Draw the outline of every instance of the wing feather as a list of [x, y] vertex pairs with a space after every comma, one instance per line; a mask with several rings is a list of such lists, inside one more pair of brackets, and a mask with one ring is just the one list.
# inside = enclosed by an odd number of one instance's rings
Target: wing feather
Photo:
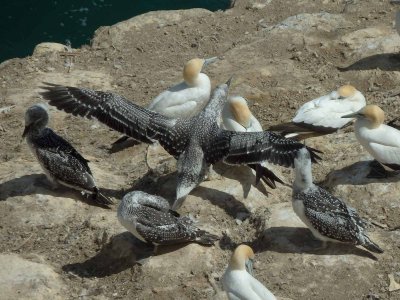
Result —
[[142, 142], [149, 143], [153, 143], [154, 140], [158, 140], [163, 147], [173, 156], [177, 156], [183, 151], [176, 139], [184, 139], [185, 135], [181, 132], [175, 132], [175, 125], [181, 121], [167, 117], [139, 106], [116, 94], [83, 88], [71, 87], [45, 83], [46, 85], [42, 88], [47, 91], [41, 93], [44, 99], [49, 100], [50, 105], [54, 105], [59, 109], [72, 114], [90, 119], [94, 117], [109, 127]]

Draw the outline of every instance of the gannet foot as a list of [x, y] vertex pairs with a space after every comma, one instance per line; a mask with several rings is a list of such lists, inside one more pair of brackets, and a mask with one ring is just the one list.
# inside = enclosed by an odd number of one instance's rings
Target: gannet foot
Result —
[[205, 177], [204, 181], [221, 180], [222, 178], [223, 177], [214, 170], [212, 165], [211, 164], [207, 171]]
[[369, 164], [370, 169], [371, 169], [369, 173], [366, 177], [369, 178], [381, 179], [389, 177], [390, 174], [388, 172], [378, 161], [374, 160]]
[[60, 187], [58, 183], [54, 181], [47, 179], [49, 178], [44, 178], [42, 177], [37, 179], [36, 178], [34, 185], [37, 186], [43, 187], [43, 188], [54, 191]]

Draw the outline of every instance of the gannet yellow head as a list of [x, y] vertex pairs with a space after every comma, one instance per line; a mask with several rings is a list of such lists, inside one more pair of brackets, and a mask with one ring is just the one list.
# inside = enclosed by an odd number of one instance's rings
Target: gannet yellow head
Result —
[[347, 98], [355, 95], [357, 91], [357, 89], [351, 85], [342, 85], [337, 91], [340, 97], [343, 98]]
[[251, 247], [243, 244], [237, 247], [233, 253], [230, 262], [229, 266], [231, 269], [238, 270], [245, 270], [252, 275], [253, 275], [253, 269], [254, 253]]
[[188, 61], [185, 65], [183, 71], [183, 77], [185, 81], [188, 85], [195, 85], [196, 80], [199, 74], [205, 66], [209, 65], [210, 64], [217, 60], [217, 56], [212, 58], [206, 59], [195, 58]]
[[231, 112], [236, 122], [237, 122], [245, 128], [246, 128], [250, 127], [251, 115], [252, 115], [248, 107], [247, 102], [243, 97], [237, 96], [231, 96], [228, 101]]
[[354, 117], [358, 119], [362, 118], [366, 119], [370, 122], [371, 126], [369, 127], [374, 128], [376, 128], [383, 124], [385, 117], [384, 111], [378, 106], [376, 105], [367, 105], [357, 112], [347, 115], [341, 117], [344, 118], [354, 118]]
[[48, 124], [49, 118], [48, 112], [48, 108], [45, 104], [41, 103], [32, 106], [28, 108], [25, 114], [25, 128], [22, 137], [25, 137], [28, 132], [32, 130], [36, 130], [39, 131], [44, 128]]

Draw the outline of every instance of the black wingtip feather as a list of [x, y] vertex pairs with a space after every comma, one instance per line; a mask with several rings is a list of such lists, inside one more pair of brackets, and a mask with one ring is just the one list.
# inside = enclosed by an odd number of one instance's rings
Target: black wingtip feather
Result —
[[318, 153], [322, 154], [323, 152], [314, 148], [306, 146], [307, 150], [310, 152], [311, 160], [314, 163], [318, 163], [319, 160], [323, 160], [322, 159], [317, 153]]

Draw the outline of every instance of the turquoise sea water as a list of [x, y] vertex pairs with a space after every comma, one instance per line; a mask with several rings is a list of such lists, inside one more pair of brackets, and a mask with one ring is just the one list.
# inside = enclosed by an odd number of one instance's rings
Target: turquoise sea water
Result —
[[15, 0], [13, 1], [2, 1], [0, 12], [0, 62], [13, 57], [23, 57], [31, 54], [34, 47], [37, 43], [48, 41], [64, 43], [70, 42], [72, 47], [76, 48], [83, 44], [88, 44], [95, 30], [101, 26], [114, 24], [118, 22], [149, 11], [196, 8], [205, 8], [213, 11], [227, 8], [229, 0], [130, 0]]

